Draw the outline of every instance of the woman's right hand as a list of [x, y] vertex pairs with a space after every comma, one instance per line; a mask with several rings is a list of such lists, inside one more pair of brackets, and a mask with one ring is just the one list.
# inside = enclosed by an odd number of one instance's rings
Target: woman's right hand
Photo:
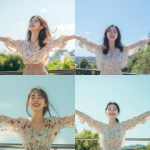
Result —
[[0, 37], [0, 41], [4, 42], [5, 43], [7, 39], [4, 37]]
[[75, 35], [75, 39], [80, 40], [80, 37], [82, 36], [79, 36]]

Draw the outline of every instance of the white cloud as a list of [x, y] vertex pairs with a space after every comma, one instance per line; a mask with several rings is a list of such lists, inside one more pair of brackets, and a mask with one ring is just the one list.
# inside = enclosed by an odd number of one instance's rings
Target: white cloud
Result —
[[22, 21], [20, 21], [16, 23], [20, 25], [20, 26], [24, 26], [26, 24]]
[[49, 12], [48, 11], [46, 8], [42, 8], [40, 11], [40, 12], [45, 13]]
[[0, 142], [6, 142], [18, 140], [18, 138], [16, 134], [16, 133], [11, 132], [7, 131], [4, 131], [0, 132], [1, 137], [0, 135]]
[[59, 138], [55, 140], [55, 143], [66, 144], [67, 144], [67, 141], [61, 138]]
[[3, 109], [10, 108], [12, 106], [9, 104], [4, 104], [0, 103], [0, 109], [2, 110]]
[[75, 24], [73, 23], [69, 23], [71, 24], [60, 24], [55, 26], [54, 28], [57, 28], [58, 31], [62, 31], [62, 32], [66, 31], [73, 32], [75, 31]]
[[86, 35], [91, 34], [91, 32], [85, 32]]

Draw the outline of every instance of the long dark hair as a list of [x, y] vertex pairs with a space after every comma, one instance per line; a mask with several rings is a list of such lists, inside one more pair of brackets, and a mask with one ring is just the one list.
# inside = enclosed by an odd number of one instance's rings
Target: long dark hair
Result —
[[[40, 23], [40, 25], [44, 27], [44, 28], [40, 30], [39, 37], [38, 38], [40, 49], [44, 47], [46, 44], [47, 43], [43, 43], [44, 39], [47, 38], [51, 38], [52, 37], [47, 23], [45, 19], [44, 19], [40, 16], [36, 15], [38, 16], [33, 16], [31, 17], [29, 22], [31, 22], [34, 17], [37, 17]], [[32, 32], [29, 30], [27, 32], [27, 40], [30, 41], [31, 39]]]
[[49, 104], [51, 108], [52, 107], [53, 110], [58, 114], [56, 110], [50, 102], [49, 103], [48, 97], [45, 91], [39, 88], [32, 88], [29, 93], [28, 95], [28, 99], [26, 103], [26, 111], [29, 116], [31, 116], [31, 115], [28, 110], [28, 107], [29, 99], [31, 95], [34, 91], [38, 91], [38, 95], [39, 94], [44, 98], [46, 105], [47, 106], [43, 108], [43, 115], [44, 117], [47, 112], [50, 116], [52, 116], [50, 112]]
[[107, 36], [107, 33], [111, 27], [115, 27], [117, 31], [118, 35], [117, 39], [115, 41], [115, 47], [119, 48], [121, 53], [123, 50], [123, 46], [121, 42], [121, 35], [120, 31], [118, 27], [114, 25], [111, 25], [107, 27], [104, 33], [103, 43], [104, 49], [103, 50], [103, 54], [107, 54], [109, 49], [109, 44]]
[[[116, 106], [118, 111], [118, 113], [120, 113], [120, 109], [119, 105], [115, 102], [109, 102], [106, 107], [105, 110], [106, 112], [110, 104], [111, 106], [112, 104]], [[116, 122], [119, 123], [119, 119], [117, 118], [116, 117]]]

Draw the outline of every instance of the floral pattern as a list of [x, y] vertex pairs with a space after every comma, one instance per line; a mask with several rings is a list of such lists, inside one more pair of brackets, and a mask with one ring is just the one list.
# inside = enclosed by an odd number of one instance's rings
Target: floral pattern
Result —
[[62, 36], [57, 39], [48, 39], [48, 38], [44, 40], [44, 43], [46, 43], [46, 46], [40, 49], [40, 48], [37, 41], [31, 50], [29, 47], [29, 42], [26, 40], [13, 40], [13, 39], [9, 37], [5, 38], [7, 39], [5, 43], [4, 43], [7, 48], [12, 52], [14, 52], [18, 53], [21, 57], [23, 61], [24, 64], [41, 64], [46, 65], [49, 61], [49, 53], [52, 52], [57, 52], [64, 48], [66, 46], [67, 42], [64, 42], [64, 40], [65, 36]]
[[7, 130], [16, 132], [17, 134], [21, 140], [26, 150], [46, 150], [50, 149], [53, 142], [55, 138], [61, 129], [67, 127], [74, 127], [74, 122], [66, 122], [67, 116], [62, 118], [54, 117], [46, 118], [45, 121], [44, 125], [40, 133], [38, 135], [32, 128], [29, 120], [21, 117], [17, 118], [11, 118], [4, 116], [4, 121], [0, 122], [0, 130], [3, 131]]
[[124, 143], [125, 139], [126, 130], [128, 130], [134, 128], [137, 124], [144, 123], [149, 119], [150, 119], [150, 111], [148, 111], [138, 116], [133, 118], [126, 121], [124, 121], [120, 123], [116, 123], [112, 125], [103, 123], [96, 120], [95, 120], [89, 116], [84, 113], [81, 112], [76, 110], [76, 114], [77, 114], [81, 123], [85, 123], [86, 122], [89, 126], [90, 127], [94, 129], [98, 132], [99, 132], [100, 138], [100, 143], [101, 147], [105, 149], [106, 150], [120, 150]]
[[124, 46], [123, 52], [119, 52], [121, 51], [118, 49], [116, 49], [116, 51], [111, 58], [110, 53], [104, 54], [103, 53], [103, 49], [104, 49], [103, 45], [96, 43], [93, 42], [89, 40], [85, 37], [82, 37], [81, 35], [79, 44], [81, 48], [82, 48], [86, 47], [89, 52], [95, 53], [96, 57], [96, 63], [98, 68], [101, 72], [102, 75], [121, 75], [122, 73], [121, 69], [125, 68], [127, 62], [128, 56], [135, 54], [139, 49], [140, 48], [146, 48], [149, 39], [147, 38], [145, 38], [135, 43], [128, 45]]

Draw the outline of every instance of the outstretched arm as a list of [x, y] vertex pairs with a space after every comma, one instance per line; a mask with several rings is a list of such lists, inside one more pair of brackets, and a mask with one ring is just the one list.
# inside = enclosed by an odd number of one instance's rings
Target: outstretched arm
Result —
[[150, 111], [148, 111], [138, 116], [133, 118], [126, 121], [124, 121], [121, 123], [124, 129], [127, 130], [134, 128], [135, 126], [141, 123], [142, 124], [143, 124], [148, 120], [150, 119]]
[[96, 54], [97, 53], [101, 53], [103, 49], [103, 45], [99, 44], [89, 40], [85, 37], [81, 36], [75, 36], [75, 40], [76, 39], [80, 41], [79, 44], [81, 48], [82, 48], [86, 47], [88, 51], [89, 51]]
[[64, 42], [70, 40], [75, 39], [75, 35], [70, 35], [72, 36], [65, 36], [64, 41]]
[[25, 40], [13, 40], [12, 38], [8, 37], [0, 37], [0, 41], [4, 42], [5, 46], [12, 52], [15, 52], [22, 53], [22, 48], [24, 41]]
[[4, 37], [0, 37], [0, 41], [5, 42], [6, 42], [7, 39]]
[[101, 130], [104, 125], [104, 123], [100, 122], [96, 120], [95, 120], [89, 116], [84, 113], [77, 110], [75, 110], [75, 114], [78, 115], [79, 119], [81, 123], [85, 123], [86, 122], [89, 126], [90, 127], [93, 129], [94, 129], [99, 132], [101, 132]]
[[19, 121], [19, 120], [15, 118], [11, 118], [3, 115], [0, 115], [0, 130], [3, 131], [7, 130], [11, 131], [15, 131], [17, 127], [17, 125]]
[[150, 39], [149, 38], [145, 38], [141, 40], [140, 40], [137, 42], [124, 46], [124, 49], [129, 52], [128, 53], [129, 56], [135, 54], [137, 52], [139, 52], [137, 51], [141, 48], [146, 48], [148, 43], [150, 43]]

